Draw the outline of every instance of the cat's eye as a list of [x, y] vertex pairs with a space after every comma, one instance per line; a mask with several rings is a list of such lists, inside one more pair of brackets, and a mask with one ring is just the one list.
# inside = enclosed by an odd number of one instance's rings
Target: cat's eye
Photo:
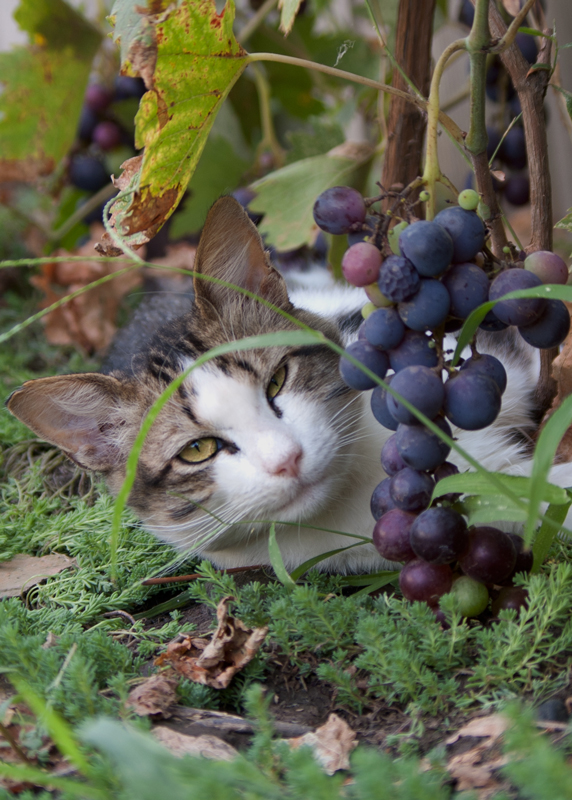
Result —
[[282, 366], [273, 375], [267, 387], [267, 398], [270, 400], [277, 396], [285, 382], [286, 376], [286, 367]]
[[220, 440], [213, 437], [205, 437], [196, 440], [187, 445], [178, 455], [181, 459], [189, 463], [200, 463], [205, 461], [215, 455], [220, 450]]

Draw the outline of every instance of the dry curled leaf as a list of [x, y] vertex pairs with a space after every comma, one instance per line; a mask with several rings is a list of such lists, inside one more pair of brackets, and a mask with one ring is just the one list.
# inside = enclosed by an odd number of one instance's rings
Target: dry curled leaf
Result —
[[131, 690], [126, 704], [137, 714], [141, 716], [160, 714], [166, 717], [171, 715], [167, 709], [177, 701], [176, 690], [177, 680], [162, 674], [155, 674]]
[[358, 743], [355, 733], [349, 725], [337, 715], [333, 713], [330, 714], [326, 723], [312, 732], [287, 740], [291, 747], [295, 749], [303, 745], [310, 746], [313, 750], [316, 758], [322, 766], [327, 774], [332, 774], [338, 770], [346, 770], [350, 768], [349, 755]]
[[155, 660], [157, 666], [169, 666], [192, 681], [221, 689], [227, 687], [235, 674], [252, 660], [267, 635], [268, 627], [249, 629], [241, 621], [229, 615], [228, 604], [235, 598], [228, 596], [220, 601], [217, 608], [218, 626], [211, 639], [182, 635], [175, 641], [169, 644], [166, 651]]
[[157, 725], [152, 728], [152, 734], [159, 741], [176, 757], [187, 755], [198, 756], [220, 761], [231, 761], [238, 755], [238, 751], [228, 743], [218, 737], [211, 735], [205, 735], [193, 736], [176, 731], [163, 725]]
[[[104, 283], [78, 296], [47, 314], [43, 319], [47, 341], [53, 344], [78, 346], [89, 353], [105, 349], [110, 343], [116, 331], [116, 318], [121, 298], [141, 283], [140, 272], [134, 270]], [[85, 256], [87, 260], [43, 264], [40, 274], [31, 278], [31, 282], [44, 292], [45, 298], [39, 306], [43, 308], [101, 278], [127, 267], [126, 262], [93, 262], [94, 244], [101, 237], [102, 226], [94, 225], [91, 230], [91, 239], [75, 252], [57, 251], [55, 256]]]
[[46, 556], [36, 557], [23, 554], [18, 554], [8, 561], [0, 563], [0, 598], [20, 596], [24, 592], [49, 577], [77, 565], [76, 560], [62, 554], [54, 553]]
[[447, 745], [453, 744], [462, 738], [471, 737], [483, 737], [483, 742], [478, 746], [485, 748], [492, 746], [504, 733], [508, 726], [508, 719], [499, 714], [495, 714], [482, 717], [475, 717], [446, 740]]

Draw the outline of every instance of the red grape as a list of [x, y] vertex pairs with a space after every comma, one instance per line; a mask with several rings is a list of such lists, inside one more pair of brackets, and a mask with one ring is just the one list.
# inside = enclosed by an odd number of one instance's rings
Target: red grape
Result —
[[373, 533], [373, 543], [382, 557], [390, 561], [406, 562], [416, 558], [410, 544], [410, 529], [416, 518], [414, 514], [406, 512], [400, 509], [395, 508], [386, 512], [376, 523]]
[[469, 529], [469, 544], [467, 552], [460, 558], [460, 566], [465, 574], [485, 584], [497, 584], [505, 579], [513, 570], [516, 560], [516, 547], [507, 533], [493, 527], [483, 526]]
[[344, 276], [348, 282], [357, 287], [363, 287], [377, 280], [381, 263], [381, 253], [373, 244], [366, 242], [359, 242], [350, 246], [345, 253], [342, 260], [342, 269]]
[[449, 565], [440, 565], [430, 564], [418, 558], [407, 563], [400, 572], [399, 583], [403, 595], [409, 600], [426, 602], [430, 605], [436, 605], [441, 596], [450, 591], [453, 580], [453, 574]]
[[569, 273], [568, 267], [562, 258], [556, 254], [549, 251], [537, 251], [528, 255], [525, 259], [524, 264], [524, 268], [537, 275], [544, 284], [566, 284], [568, 279]]

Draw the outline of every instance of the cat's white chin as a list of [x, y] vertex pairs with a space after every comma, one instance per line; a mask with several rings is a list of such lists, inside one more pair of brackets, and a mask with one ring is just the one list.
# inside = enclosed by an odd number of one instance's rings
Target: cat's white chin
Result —
[[272, 515], [277, 521], [296, 522], [318, 513], [325, 507], [331, 497], [333, 480], [327, 477], [312, 483], [300, 483], [292, 489], [291, 497], [273, 509]]

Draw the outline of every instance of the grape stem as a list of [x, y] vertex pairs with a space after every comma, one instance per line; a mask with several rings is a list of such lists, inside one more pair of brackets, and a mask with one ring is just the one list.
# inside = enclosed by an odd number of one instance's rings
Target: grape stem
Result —
[[276, 137], [274, 127], [270, 102], [271, 99], [269, 83], [266, 77], [263, 73], [263, 69], [257, 65], [252, 65], [251, 68], [258, 96], [262, 134], [262, 138], [257, 147], [257, 159], [267, 148], [272, 154], [275, 168], [279, 168], [284, 165], [285, 154]]
[[427, 141], [423, 182], [429, 193], [429, 199], [426, 206], [426, 219], [431, 220], [435, 215], [435, 190], [437, 181], [444, 180], [439, 165], [437, 148], [438, 136], [438, 126], [442, 112], [440, 110], [440, 82], [447, 62], [454, 53], [466, 49], [466, 39], [460, 39], [454, 41], [443, 51], [436, 64], [432, 78], [429, 98], [427, 104], [428, 119], [427, 126]]

